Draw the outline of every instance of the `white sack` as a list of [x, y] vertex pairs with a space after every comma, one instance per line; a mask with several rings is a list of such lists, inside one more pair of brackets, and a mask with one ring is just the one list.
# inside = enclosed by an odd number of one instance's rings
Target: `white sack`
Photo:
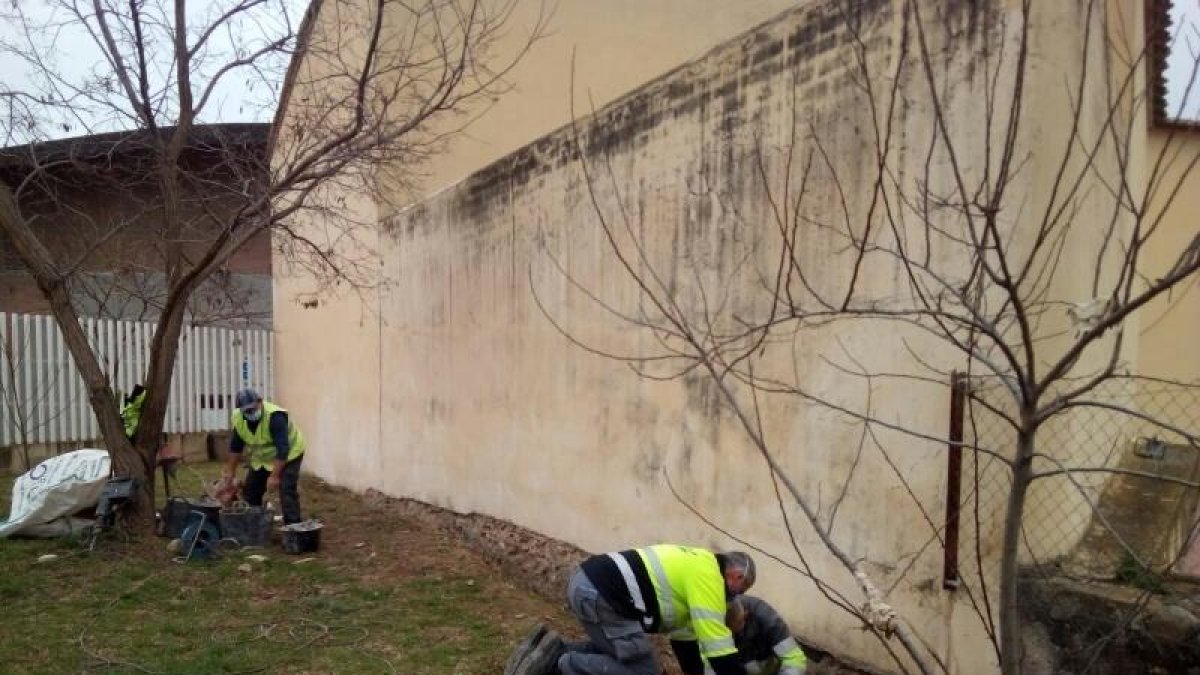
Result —
[[111, 461], [107, 451], [98, 449], [83, 449], [47, 459], [19, 477], [14, 484], [9, 519], [0, 524], [0, 538], [18, 534], [33, 536], [57, 536], [73, 530], [70, 515], [97, 504], [110, 474]]

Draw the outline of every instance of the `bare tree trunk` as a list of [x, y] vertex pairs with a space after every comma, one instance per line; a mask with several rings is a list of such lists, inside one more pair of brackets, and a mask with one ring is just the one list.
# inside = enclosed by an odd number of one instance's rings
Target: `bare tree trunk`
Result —
[[180, 336], [182, 332], [187, 294], [173, 293], [169, 295], [152, 342], [149, 363], [144, 383], [147, 392], [135, 441], [139, 455], [144, 462], [146, 478], [138, 501], [137, 512], [130, 517], [148, 516], [153, 513], [154, 473], [159, 443], [165, 424], [165, 418]]
[[[133, 454], [132, 447], [126, 437], [113, 392], [71, 304], [69, 290], [64, 281], [53, 267], [49, 253], [24, 225], [22, 216], [11, 191], [6, 186], [0, 185], [0, 227], [11, 240], [51, 307], [51, 311], [63, 334], [64, 341], [86, 386], [90, 404], [99, 424], [103, 440], [117, 468], [129, 463], [127, 458]], [[144, 467], [129, 475], [144, 478]]]
[[1000, 650], [1001, 672], [1007, 675], [1020, 675], [1022, 668], [1021, 616], [1020, 611], [1018, 558], [1023, 512], [1029, 485], [1033, 476], [1032, 463], [1034, 448], [1034, 432], [1024, 430], [1018, 437], [1017, 456], [1012, 468], [1012, 484], [1009, 493], [1004, 525], [1001, 558], [999, 610], [1000, 628]]
[[[166, 242], [166, 265], [167, 295], [152, 342], [149, 364], [141, 378], [147, 391], [134, 440], [135, 451], [122, 467], [127, 475], [138, 476], [141, 487], [133, 507], [124, 513], [127, 521], [152, 520], [154, 512], [155, 470], [165, 418], [176, 353], [190, 289], [181, 291], [181, 281], [185, 276], [181, 240], [181, 194], [178, 161], [192, 126], [192, 104], [188, 82], [188, 60], [179, 57], [177, 64], [181, 110], [178, 124], [171, 134], [159, 165], [159, 184], [162, 201], [162, 226]], [[175, 5], [177, 26], [176, 47], [177, 54], [185, 54], [184, 36], [183, 2]]]

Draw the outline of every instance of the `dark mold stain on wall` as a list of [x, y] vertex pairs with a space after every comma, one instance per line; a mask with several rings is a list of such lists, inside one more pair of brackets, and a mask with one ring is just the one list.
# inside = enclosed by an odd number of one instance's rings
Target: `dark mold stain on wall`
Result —
[[839, 74], [851, 66], [849, 57], [835, 53], [853, 39], [846, 23], [859, 27], [864, 34], [877, 33], [870, 49], [890, 50], [893, 7], [891, 0], [864, 0], [848, 5], [836, 0], [802, 7], [766, 23], [740, 39], [718, 47], [699, 60], [686, 64], [599, 110], [591, 117], [565, 126], [472, 174], [447, 197], [460, 203], [456, 211], [464, 228], [472, 221], [485, 221], [489, 210], [508, 201], [512, 192], [535, 186], [537, 179], [578, 160], [577, 139], [593, 162], [607, 154], [642, 148], [662, 126], [699, 112], [721, 115], [720, 126], [727, 133], [743, 121], [749, 106], [744, 93], [749, 86], [763, 83], [786, 71], [793, 72], [798, 100], [818, 100], [828, 95], [833, 81], [844, 83]]

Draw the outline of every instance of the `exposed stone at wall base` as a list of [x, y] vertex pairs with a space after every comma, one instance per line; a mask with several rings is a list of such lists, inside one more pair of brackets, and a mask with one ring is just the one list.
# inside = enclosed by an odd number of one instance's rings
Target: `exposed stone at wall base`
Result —
[[[556, 602], [564, 602], [568, 577], [578, 564], [590, 554], [576, 547], [527, 529], [510, 522], [477, 513], [463, 514], [408, 498], [393, 498], [375, 490], [368, 490], [364, 496], [372, 506], [448, 533], [464, 542], [473, 550], [498, 567], [519, 584], [540, 596]], [[811, 661], [806, 675], [870, 675], [874, 672], [838, 660], [835, 656], [805, 643], [805, 650]], [[668, 666], [668, 673], [676, 673], [667, 642], [662, 636], [654, 636], [660, 653], [660, 661]]]
[[393, 498], [375, 490], [369, 490], [364, 494], [369, 503], [434, 528], [452, 533], [467, 543], [470, 547], [536, 594], [549, 599], [563, 600], [570, 572], [589, 554], [581, 549], [536, 533], [509, 522], [479, 514], [462, 514], [408, 498]]

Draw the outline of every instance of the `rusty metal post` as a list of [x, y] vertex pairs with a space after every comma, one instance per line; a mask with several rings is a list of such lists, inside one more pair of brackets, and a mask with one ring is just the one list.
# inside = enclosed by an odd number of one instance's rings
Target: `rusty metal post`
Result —
[[957, 589], [960, 583], [958, 556], [959, 542], [959, 519], [961, 503], [962, 446], [967, 386], [967, 379], [962, 373], [955, 371], [951, 374], [950, 395], [949, 434], [944, 552], [943, 588], [951, 590]]

